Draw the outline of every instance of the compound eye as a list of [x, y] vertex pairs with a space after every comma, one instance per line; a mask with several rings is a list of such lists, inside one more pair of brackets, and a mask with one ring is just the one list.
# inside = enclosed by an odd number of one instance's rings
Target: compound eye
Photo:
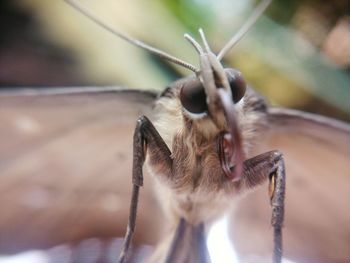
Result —
[[180, 92], [180, 100], [183, 107], [189, 112], [193, 114], [201, 114], [207, 112], [208, 109], [206, 101], [206, 95], [203, 87], [201, 83], [198, 79], [194, 79], [186, 82], [183, 85]]
[[225, 69], [226, 73], [231, 89], [233, 100], [236, 103], [240, 101], [243, 97], [245, 94], [246, 88], [246, 84], [244, 79], [241, 73], [233, 69]]

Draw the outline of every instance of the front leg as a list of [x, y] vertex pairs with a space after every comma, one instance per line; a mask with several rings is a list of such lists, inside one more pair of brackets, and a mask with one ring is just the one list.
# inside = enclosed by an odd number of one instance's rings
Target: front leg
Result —
[[128, 225], [124, 241], [119, 259], [119, 263], [122, 263], [126, 261], [128, 251], [135, 228], [139, 193], [139, 189], [143, 184], [143, 173], [142, 169], [146, 156], [146, 151], [149, 155], [150, 163], [157, 167], [157, 171], [170, 178], [172, 166], [171, 152], [149, 119], [142, 115], [137, 121], [133, 139], [133, 159], [132, 180], [133, 186]]
[[274, 248], [273, 263], [280, 263], [282, 258], [282, 231], [284, 216], [285, 181], [285, 170], [283, 157], [281, 153], [277, 151], [271, 151], [259, 155], [245, 161], [243, 165], [243, 173], [241, 181], [239, 183], [239, 187], [244, 187], [253, 188], [269, 178], [269, 192], [271, 200], [272, 214], [271, 224], [274, 229]]
[[206, 242], [204, 223], [201, 223], [197, 225], [193, 225], [188, 222], [182, 218], [179, 222], [177, 228], [166, 257], [165, 263], [190, 262], [208, 263], [211, 262]]

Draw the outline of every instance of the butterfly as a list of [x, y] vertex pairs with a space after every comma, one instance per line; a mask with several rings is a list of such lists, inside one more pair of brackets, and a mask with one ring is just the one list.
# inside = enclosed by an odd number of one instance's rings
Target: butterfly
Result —
[[[179, 126], [183, 125], [184, 117], [204, 122], [197, 131], [211, 129], [208, 116], [193, 116], [210, 111], [204, 102], [202, 81], [196, 81], [196, 77], [190, 77], [173, 84], [160, 94], [150, 92], [109, 88], [88, 88], [14, 91], [2, 92], [0, 99], [1, 139], [1, 185], [3, 192], [3, 218], [0, 225], [3, 238], [2, 250], [19, 250], [32, 247], [47, 246], [94, 236], [101, 237], [122, 236], [128, 212], [125, 202], [130, 199], [130, 187], [133, 140], [136, 119], [142, 115], [149, 117], [151, 122], [155, 122], [162, 137], [173, 138]], [[323, 246], [340, 248], [347, 245], [346, 223], [350, 217], [347, 212], [334, 209], [334, 204], [344, 204], [349, 198], [349, 187], [348, 158], [350, 151], [350, 129], [348, 124], [328, 118], [292, 110], [270, 107], [261, 96], [248, 87], [241, 89], [239, 82], [240, 74], [235, 71], [225, 72], [233, 98], [237, 97], [237, 116], [246, 116], [236, 120], [243, 136], [242, 143], [246, 160], [277, 148], [284, 156], [286, 168], [287, 187], [285, 237], [285, 252], [292, 258], [326, 259], [333, 260], [347, 258], [346, 254], [332, 254], [332, 249], [325, 250]], [[242, 210], [247, 210], [247, 217], [238, 218], [233, 236], [242, 250], [259, 245], [260, 249], [271, 251], [271, 244], [260, 238], [269, 236], [268, 219], [269, 208], [266, 202], [266, 189], [261, 188], [241, 202]], [[159, 226], [168, 220], [161, 213], [162, 197], [155, 198], [152, 186], [158, 183], [145, 174], [145, 184], [141, 192], [141, 202], [137, 228], [143, 230], [137, 240], [148, 243], [154, 243], [158, 235], [162, 236]], [[189, 238], [201, 241], [205, 237], [193, 235], [198, 231], [187, 223]], [[228, 169], [224, 174], [231, 175], [231, 160], [223, 159], [224, 165], [217, 163], [217, 167], [224, 170], [225, 162]], [[300, 248], [300, 241], [309, 240], [311, 248]], [[196, 103], [188, 102], [193, 97], [186, 95], [186, 91], [200, 95], [194, 97]], [[194, 254], [193, 262], [204, 255], [200, 253], [203, 249]], [[330, 233], [336, 234], [337, 239], [327, 242]], [[187, 256], [182, 247], [176, 257]], [[252, 232], [256, 235], [247, 238], [246, 234]], [[230, 149], [224, 147], [225, 157]], [[199, 233], [204, 232], [199, 224]], [[236, 212], [237, 216], [246, 213]], [[166, 114], [162, 116], [161, 107]]]

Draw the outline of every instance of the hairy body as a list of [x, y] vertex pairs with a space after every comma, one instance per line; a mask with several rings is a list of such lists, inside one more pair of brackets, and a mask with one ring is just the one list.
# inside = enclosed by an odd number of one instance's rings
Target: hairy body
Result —
[[[218, 139], [223, 130], [227, 130], [227, 125], [223, 114], [219, 117], [220, 127], [216, 126], [208, 116], [195, 119], [184, 109], [180, 101], [180, 91], [182, 87], [181, 83], [189, 80], [188, 78], [175, 83], [161, 94], [155, 104], [155, 118], [154, 125], [171, 152], [172, 166], [169, 170], [152, 151], [148, 151], [147, 166], [150, 173], [156, 180], [154, 188], [167, 220], [169, 234], [160, 244], [151, 262], [161, 262], [165, 260], [160, 257], [165, 257], [168, 250], [178, 222], [182, 218], [191, 225], [196, 226], [203, 222], [209, 223], [226, 213], [230, 212], [233, 206], [246, 191], [263, 181], [266, 177], [255, 174], [255, 178], [244, 178], [235, 182], [228, 179], [224, 174], [220, 165], [218, 149]], [[235, 105], [239, 127], [242, 135], [243, 149], [246, 159], [252, 158], [252, 150], [257, 143], [263, 133], [267, 131], [267, 105], [265, 99], [249, 88], [241, 101]]]

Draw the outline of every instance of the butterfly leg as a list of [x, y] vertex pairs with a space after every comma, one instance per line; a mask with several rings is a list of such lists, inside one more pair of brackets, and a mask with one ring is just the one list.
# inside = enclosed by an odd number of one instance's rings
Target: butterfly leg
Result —
[[137, 121], [133, 139], [133, 159], [132, 182], [133, 184], [129, 218], [126, 234], [119, 259], [119, 263], [125, 262], [127, 257], [127, 253], [130, 246], [131, 240], [135, 229], [136, 221], [139, 192], [140, 187], [143, 186], [143, 173], [142, 169], [146, 156], [146, 151], [149, 156], [150, 164], [156, 166], [156, 169], [166, 175], [171, 174], [172, 161], [171, 157], [171, 152], [161, 137], [156, 129], [148, 118], [142, 115]]
[[274, 248], [273, 263], [280, 263], [282, 258], [282, 231], [284, 216], [285, 181], [285, 169], [283, 157], [281, 153], [277, 151], [271, 151], [259, 155], [245, 161], [244, 164], [242, 180], [246, 181], [243, 183], [249, 187], [253, 187], [269, 178], [269, 191], [272, 209], [272, 215], [271, 224], [274, 229]]
[[178, 250], [182, 249], [180, 247], [179, 249], [180, 241], [181, 240], [183, 240], [185, 235], [186, 227], [186, 222], [184, 218], [180, 219], [180, 220], [176, 230], [175, 235], [172, 241], [167, 257], [165, 261], [167, 263], [175, 262], [175, 260], [177, 256]]
[[194, 262], [207, 263], [211, 262], [209, 254], [206, 243], [206, 239], [204, 225], [203, 223], [197, 225], [193, 225], [189, 224], [186, 220], [182, 218], [179, 222], [174, 236], [171, 243], [165, 262], [166, 263], [189, 262]]

